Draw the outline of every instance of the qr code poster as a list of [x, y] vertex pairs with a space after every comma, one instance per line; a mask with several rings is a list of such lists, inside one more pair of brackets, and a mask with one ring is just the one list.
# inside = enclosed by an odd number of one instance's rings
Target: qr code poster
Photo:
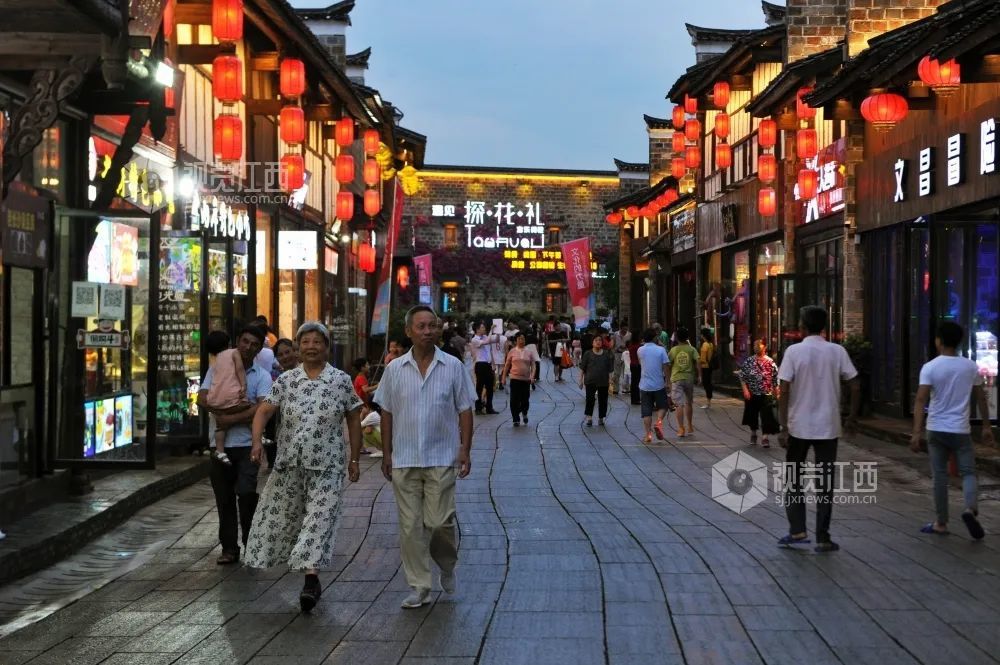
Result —
[[72, 285], [71, 317], [98, 317], [98, 299], [99, 285], [91, 282], [78, 282], [74, 281]]
[[104, 319], [118, 321], [125, 319], [125, 312], [126, 288], [120, 285], [106, 284], [102, 284], [100, 288], [100, 305], [99, 318]]

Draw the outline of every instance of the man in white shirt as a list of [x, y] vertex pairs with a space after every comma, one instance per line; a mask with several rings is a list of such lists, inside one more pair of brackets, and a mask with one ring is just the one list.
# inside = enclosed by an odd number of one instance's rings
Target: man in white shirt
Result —
[[785, 473], [785, 504], [790, 533], [779, 540], [779, 545], [787, 546], [809, 542], [806, 526], [806, 509], [802, 487], [803, 471], [810, 447], [814, 448], [815, 462], [820, 476], [817, 483], [816, 552], [834, 552], [840, 548], [830, 537], [837, 441], [841, 433], [840, 399], [842, 382], [847, 382], [851, 390], [851, 404], [847, 425], [849, 431], [853, 429], [860, 404], [860, 387], [856, 370], [843, 346], [828, 342], [822, 335], [828, 324], [827, 312], [823, 307], [807, 306], [800, 310], [800, 325], [804, 339], [786, 349], [778, 375], [780, 381], [779, 418], [784, 430], [779, 436], [779, 442], [787, 451]]
[[492, 345], [503, 338], [498, 332], [487, 336], [485, 323], [480, 323], [477, 329], [477, 335], [472, 338], [470, 344], [474, 365], [474, 372], [476, 379], [475, 393], [476, 397], [475, 407], [477, 415], [490, 414], [497, 414], [493, 407], [493, 400], [495, 377], [493, 366], [493, 354]]
[[972, 398], [977, 402], [978, 414], [982, 420], [982, 439], [984, 443], [993, 443], [987, 399], [983, 386], [984, 381], [975, 362], [957, 354], [965, 331], [955, 322], [942, 322], [938, 328], [935, 344], [939, 355], [921, 368], [914, 408], [913, 429], [910, 446], [915, 453], [919, 451], [924, 412], [927, 405], [927, 446], [931, 461], [936, 515], [936, 522], [926, 524], [920, 531], [930, 534], [948, 534], [948, 461], [951, 453], [955, 453], [959, 472], [962, 478], [965, 507], [962, 517], [971, 536], [978, 540], [986, 535], [978, 520], [977, 499], [978, 490], [975, 469], [975, 453], [971, 436], [970, 416]]
[[463, 479], [469, 474], [473, 424], [472, 409], [475, 399], [471, 379], [462, 362], [436, 347], [440, 331], [437, 316], [429, 307], [421, 305], [410, 309], [405, 316], [405, 332], [413, 343], [411, 350], [387, 366], [374, 398], [381, 407], [381, 429], [383, 449], [382, 473], [392, 483], [397, 505], [401, 555], [404, 572], [412, 593], [401, 603], [404, 609], [418, 608], [428, 602], [432, 583], [430, 559], [440, 568], [442, 589], [449, 594], [456, 592], [455, 567], [457, 562], [455, 484], [456, 476]]

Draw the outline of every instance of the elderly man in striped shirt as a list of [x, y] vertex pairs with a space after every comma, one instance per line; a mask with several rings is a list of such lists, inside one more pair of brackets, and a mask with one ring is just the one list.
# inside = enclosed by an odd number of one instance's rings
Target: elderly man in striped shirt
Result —
[[436, 313], [427, 306], [415, 306], [405, 316], [405, 331], [413, 344], [411, 350], [386, 367], [375, 397], [382, 410], [383, 473], [392, 483], [397, 504], [401, 555], [405, 575], [412, 592], [401, 604], [404, 609], [418, 608], [429, 601], [432, 584], [430, 559], [440, 568], [441, 587], [447, 593], [454, 593], [456, 588], [455, 567], [457, 562], [455, 485], [456, 475], [461, 479], [469, 475], [473, 422], [472, 410], [476, 400], [475, 389], [463, 363], [436, 347], [441, 327]]

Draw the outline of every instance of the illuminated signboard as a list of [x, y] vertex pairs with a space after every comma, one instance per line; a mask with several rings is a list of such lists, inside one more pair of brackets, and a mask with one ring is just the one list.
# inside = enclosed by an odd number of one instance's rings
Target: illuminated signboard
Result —
[[[464, 222], [467, 238], [467, 247], [485, 249], [532, 249], [539, 250], [545, 247], [545, 226], [541, 221], [540, 202], [529, 202], [521, 204], [506, 202], [489, 203], [485, 201], [466, 201], [464, 209]], [[432, 217], [456, 217], [458, 211], [456, 205], [432, 204]]]
[[[803, 202], [802, 211], [802, 222], [807, 224], [844, 210], [845, 204], [844, 193], [846, 166], [846, 138], [841, 138], [821, 150], [815, 158], [805, 160], [805, 168], [811, 169], [817, 172], [817, 185], [815, 197]], [[794, 189], [796, 200], [801, 200], [797, 184]]]
[[[513, 270], [535, 270], [544, 271], [565, 270], [565, 265], [562, 259], [562, 254], [560, 249], [542, 250], [525, 249], [521, 250], [504, 250], [504, 258]], [[597, 271], [597, 263], [591, 259], [591, 271]]]

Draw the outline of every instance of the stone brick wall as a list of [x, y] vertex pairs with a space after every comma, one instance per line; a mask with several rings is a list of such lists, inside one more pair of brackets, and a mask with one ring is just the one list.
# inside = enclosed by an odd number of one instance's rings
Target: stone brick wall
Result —
[[673, 157], [672, 146], [672, 129], [648, 129], [649, 139], [649, 184], [654, 184], [671, 174], [671, 161]]
[[[595, 259], [618, 252], [618, 229], [606, 223], [603, 204], [624, 194], [614, 171], [598, 176], [585, 174], [551, 177], [526, 173], [494, 174], [477, 174], [474, 167], [462, 167], [462, 171], [436, 170], [430, 167], [420, 174], [420, 190], [405, 200], [404, 227], [410, 227], [417, 254], [429, 247], [443, 258], [434, 264], [435, 288], [445, 279], [459, 281], [468, 312], [509, 311], [543, 313], [547, 284], [558, 282], [565, 287], [565, 270], [515, 270], [503, 258], [503, 249], [467, 248], [464, 208], [467, 201], [484, 201], [488, 210], [495, 208], [496, 204], [509, 202], [522, 209], [529, 202], [540, 202], [543, 225], [560, 229], [560, 243], [589, 235]], [[457, 227], [459, 248], [452, 253], [442, 254], [445, 243], [445, 228], [450, 225]], [[434, 204], [455, 206], [455, 216], [446, 218], [432, 215]], [[606, 306], [602, 282], [594, 280], [598, 308]], [[459, 271], [454, 266], [466, 266]]]
[[335, 62], [341, 69], [346, 69], [346, 36], [342, 34], [322, 34], [317, 36]]
[[934, 13], [939, 5], [943, 4], [946, 0], [848, 0], [847, 41], [848, 55], [853, 57], [865, 49], [869, 39], [904, 26]]
[[[848, 14], [847, 7], [849, 0], [787, 0], [787, 62], [791, 63], [835, 46], [844, 38]], [[856, 3], [864, 0], [851, 0]], [[868, 0], [869, 4], [874, 0]]]

